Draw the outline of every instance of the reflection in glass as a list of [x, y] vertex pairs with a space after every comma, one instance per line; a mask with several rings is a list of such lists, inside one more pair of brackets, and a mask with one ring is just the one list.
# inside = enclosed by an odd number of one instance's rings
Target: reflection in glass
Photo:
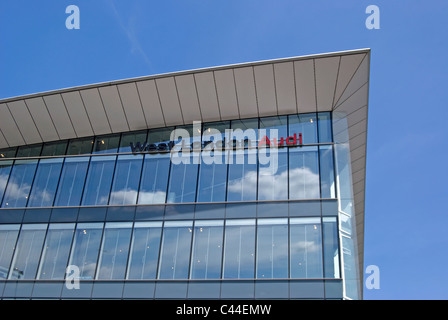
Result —
[[46, 224], [24, 224], [22, 227], [17, 244], [10, 270], [8, 279], [35, 279], [39, 260], [43, 244], [47, 226]]
[[155, 279], [157, 272], [157, 265], [159, 254], [159, 250], [161, 238], [162, 222], [137, 222], [134, 226], [134, 230], [132, 238], [130, 260], [126, 279]]
[[288, 278], [288, 222], [286, 218], [282, 219], [259, 219], [257, 229], [257, 262], [256, 273], [258, 279], [271, 279]]
[[171, 133], [174, 129], [174, 127], [170, 127], [166, 128], [154, 129], [149, 130], [147, 140], [148, 144], [153, 144], [166, 143], [170, 142], [170, 137]]
[[317, 133], [317, 118], [316, 113], [310, 113], [306, 114], [289, 115], [289, 136], [296, 134], [302, 133], [303, 144], [310, 144], [318, 142]]
[[43, 147], [42, 151], [41, 156], [56, 156], [65, 155], [67, 147], [67, 141], [59, 141], [55, 142], [49, 142], [44, 144]]
[[321, 198], [336, 198], [335, 187], [334, 164], [333, 153], [333, 147], [330, 145], [319, 146], [320, 175], [321, 193]]
[[114, 205], [137, 204], [137, 197], [143, 159], [143, 155], [122, 155], [118, 157], [115, 169], [114, 179], [109, 204]]
[[72, 158], [65, 158], [64, 164], [57, 192], [54, 206], [78, 206], [80, 203], [86, 175], [89, 163], [90, 157], [74, 157]]
[[253, 149], [248, 150], [241, 150], [234, 152], [229, 158], [230, 162], [229, 166], [227, 194], [227, 201], [247, 201], [256, 200], [257, 194], [257, 152]]
[[132, 222], [125, 222], [123, 223], [117, 222], [115, 223], [106, 223], [100, 254], [98, 265], [97, 279], [106, 279], [110, 280], [117, 279], [124, 279], [128, 257], [132, 227]]
[[322, 278], [323, 273], [321, 227], [320, 218], [290, 218], [290, 278], [301, 279]]
[[82, 201], [82, 205], [105, 205], [108, 203], [114, 169], [115, 164], [116, 156], [97, 156], [91, 158], [91, 161], [88, 173]]
[[36, 157], [40, 155], [42, 147], [42, 144], [36, 144], [38, 145], [26, 146], [22, 146], [18, 148], [18, 151], [16, 157], [20, 158], [21, 157]]
[[27, 202], [28, 198], [35, 172], [37, 164], [37, 160], [16, 160], [11, 173], [7, 187], [5, 193], [4, 199], [2, 204], [2, 208], [26, 207]]
[[264, 136], [267, 136], [272, 144], [278, 144], [281, 138], [287, 138], [288, 131], [287, 124], [287, 116], [276, 116], [274, 117], [270, 117], [260, 118], [260, 140], [262, 141]]
[[226, 191], [227, 167], [225, 156], [225, 152], [219, 151], [210, 152], [206, 151], [202, 152], [200, 169], [199, 173], [198, 190], [198, 197], [197, 202], [214, 202], [225, 201]]
[[340, 278], [339, 257], [338, 233], [337, 226], [337, 221], [336, 217], [323, 217], [323, 244], [324, 246], [325, 278]]
[[49, 159], [41, 159], [38, 166], [31, 191], [30, 197], [27, 207], [49, 207], [53, 205], [53, 201], [55, 196], [61, 170], [64, 158], [51, 158]]
[[319, 168], [317, 147], [305, 146], [307, 147], [301, 147], [289, 148], [289, 199], [317, 199], [320, 197], [319, 176]]
[[234, 137], [231, 139], [236, 139], [237, 141], [249, 139], [251, 143], [250, 144], [245, 144], [246, 146], [255, 147], [257, 146], [259, 119], [245, 119], [241, 120], [231, 120], [231, 128], [233, 132]]
[[120, 138], [120, 134], [111, 134], [113, 135], [101, 136], [96, 137], [93, 150], [92, 152], [93, 154], [110, 153], [116, 153], [119, 145]]
[[332, 136], [331, 117], [331, 113], [329, 112], [320, 112], [322, 113], [318, 113], [318, 117], [319, 125], [318, 123], [319, 131], [319, 143], [327, 143], [332, 142]]
[[37, 279], [44, 279], [57, 280], [64, 279], [70, 251], [75, 225], [74, 223], [67, 223], [65, 224], [50, 224], [46, 238], [39, 269]]
[[167, 203], [182, 203], [195, 202], [196, 198], [196, 190], [198, 171], [198, 164], [193, 163], [197, 161], [193, 159], [196, 155], [192, 156], [184, 155], [182, 156], [185, 157], [187, 163], [181, 163], [183, 162], [177, 164], [172, 161], [171, 166], [171, 171], [169, 179], [169, 188], [167, 200]]
[[195, 222], [193, 245], [191, 264], [191, 279], [221, 279], [222, 244], [223, 238], [223, 220], [199, 220]]
[[14, 148], [1, 149], [0, 152], [0, 159], [3, 158], [11, 158], [15, 157], [17, 149], [17, 148], [14, 147]]
[[266, 165], [260, 162], [259, 166], [258, 189], [258, 200], [283, 200], [288, 199], [288, 164], [287, 151], [286, 149], [270, 148], [266, 148], [262, 149], [259, 149], [259, 157], [265, 157], [265, 159], [269, 161]]
[[3, 160], [1, 161], [0, 162], [0, 202], [3, 197], [4, 193], [8, 180], [11, 170], [13, 162], [12, 160]]
[[69, 141], [69, 144], [67, 150], [67, 155], [72, 155], [89, 154], [92, 152], [93, 142], [93, 137], [88, 137], [86, 138], [74, 139]]
[[223, 276], [224, 279], [254, 279], [255, 229], [255, 220], [251, 219], [236, 219], [234, 220], [227, 220], [226, 223], [224, 249]]
[[187, 279], [189, 270], [189, 262], [191, 242], [192, 232], [192, 221], [167, 221], [164, 225], [158, 275], [158, 279]]
[[170, 165], [170, 153], [164, 154], [146, 154], [144, 160], [140, 189], [138, 196], [138, 204], [142, 204], [165, 203]]
[[132, 142], [135, 146], [139, 141], [142, 144], [146, 142], [147, 135], [147, 131], [145, 130], [143, 131], [131, 132], [127, 133], [123, 133], [121, 137], [119, 149], [118, 153], [132, 152], [130, 145]]
[[103, 223], [79, 223], [77, 226], [69, 263], [69, 265], [74, 265], [78, 267], [80, 272], [79, 279], [84, 279], [89, 280], [94, 279], [102, 233], [103, 229]]
[[13, 255], [16, 242], [20, 227], [20, 225], [0, 225], [0, 279], [7, 279], [10, 265], [12, 256]]

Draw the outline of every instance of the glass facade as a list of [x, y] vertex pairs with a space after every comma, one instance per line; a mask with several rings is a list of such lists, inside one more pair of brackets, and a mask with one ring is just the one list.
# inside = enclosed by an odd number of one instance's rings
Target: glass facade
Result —
[[[199, 129], [188, 126], [148, 130], [70, 140], [1, 151], [6, 157], [0, 161], [0, 294], [5, 298], [11, 298], [8, 287], [13, 281], [33, 290], [37, 297], [68, 298], [278, 298], [342, 298], [343, 256], [348, 254], [340, 249], [345, 239], [340, 238], [339, 225], [345, 226], [346, 220], [341, 220], [338, 205], [337, 172], [330, 113], [306, 114], [205, 123]], [[183, 139], [188, 148], [199, 139], [194, 130], [202, 134], [199, 151], [192, 150], [176, 160], [169, 150], [173, 147], [170, 134], [173, 129], [190, 134], [190, 139]], [[67, 291], [63, 284], [68, 266], [78, 266], [81, 285], [90, 293]], [[46, 283], [61, 287], [58, 293], [48, 293]], [[224, 130], [235, 130], [233, 138]]]

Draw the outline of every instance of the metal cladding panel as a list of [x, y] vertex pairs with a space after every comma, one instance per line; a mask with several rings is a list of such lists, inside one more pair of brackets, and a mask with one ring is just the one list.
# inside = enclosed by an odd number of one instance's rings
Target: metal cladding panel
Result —
[[236, 91], [237, 93], [237, 98], [240, 116], [243, 118], [258, 117], [258, 112], [253, 71], [253, 67], [245, 67], [243, 68], [237, 68], [234, 70]]
[[274, 66], [275, 83], [276, 93], [278, 114], [292, 114], [297, 111], [297, 107], [295, 86], [294, 73], [294, 63], [292, 62], [275, 63]]
[[335, 101], [335, 106], [337, 106], [344, 102], [347, 99], [352, 95], [360, 88], [368, 82], [369, 72], [369, 59], [365, 57], [343, 93], [340, 99], [336, 102]]
[[1, 131], [0, 129], [0, 148], [8, 148], [9, 146], [2, 132]]
[[39, 132], [44, 142], [45, 141], [52, 141], [60, 139], [58, 135], [55, 127], [42, 97], [36, 97], [34, 98], [26, 99], [24, 100], [28, 107], [28, 109]]
[[337, 82], [336, 87], [334, 101], [334, 105], [338, 101], [347, 86], [358, 68], [360, 64], [363, 60], [367, 54], [356, 54], [344, 56], [341, 56], [340, 64]]
[[17, 124], [18, 128], [20, 128], [21, 133], [24, 139], [27, 144], [40, 143], [43, 141], [30, 114], [24, 100], [20, 100], [8, 103], [6, 103], [13, 117]]
[[197, 95], [195, 80], [193, 75], [182, 75], [180, 76], [176, 76], [175, 79], [179, 99], [185, 124], [190, 124], [194, 121], [202, 121], [201, 111], [199, 106], [198, 93]]
[[135, 130], [146, 129], [148, 126], [142, 107], [136, 85], [135, 83], [129, 83], [125, 84], [117, 85], [123, 107], [130, 129], [131, 130]]
[[160, 102], [156, 86], [155, 84], [155, 80], [137, 81], [137, 89], [140, 96], [141, 101], [144, 114], [149, 128], [158, 127], [162, 127], [166, 126], [163, 112], [161, 108]]
[[258, 108], [260, 116], [268, 115], [272, 115], [273, 111], [277, 115], [276, 87], [275, 86], [274, 74], [274, 70], [272, 64], [256, 66], [254, 68], [255, 82], [257, 97]]
[[317, 111], [327, 111], [333, 107], [333, 103], [339, 66], [340, 57], [327, 57], [329, 58], [315, 59], [315, 67], [317, 102]]
[[164, 78], [156, 79], [156, 84], [160, 99], [161, 106], [164, 113], [165, 122], [167, 126], [178, 125], [184, 124], [184, 122], [181, 108], [180, 107], [178, 95], [175, 82], [173, 77], [166, 77]]
[[123, 108], [119, 94], [116, 86], [107, 86], [99, 88], [99, 93], [105, 109], [112, 131], [113, 132], [122, 132], [130, 130], [127, 121]]
[[294, 61], [295, 79], [296, 90], [297, 100], [297, 113], [317, 112], [316, 97], [315, 75], [314, 72], [314, 62], [313, 58], [308, 60]]
[[79, 91], [74, 91], [72, 92], [62, 93], [62, 98], [65, 104], [68, 113], [73, 124], [74, 129], [76, 133], [77, 137], [83, 137], [90, 136], [94, 135], [94, 133], [88, 116], [86, 111]]
[[199, 102], [202, 118], [204, 122], [211, 121], [217, 121], [221, 120], [221, 117], [218, 103], [218, 99], [216, 89], [214, 76], [213, 72], [202, 72], [194, 75], [195, 79]]
[[100, 96], [97, 88], [83, 90], [81, 90], [80, 93], [86, 109], [89, 118], [92, 124], [92, 128], [95, 135], [108, 134], [112, 132]]
[[76, 137], [75, 131], [72, 124], [69, 116], [65, 107], [64, 103], [60, 94], [53, 94], [55, 95], [44, 96], [44, 100], [50, 115], [56, 128], [58, 135], [61, 139], [68, 139]]
[[235, 82], [233, 72], [233, 68], [228, 70], [220, 70], [214, 72], [217, 91], [217, 95], [219, 103], [220, 112], [222, 120], [234, 119], [240, 117], [238, 106], [237, 96], [236, 95]]

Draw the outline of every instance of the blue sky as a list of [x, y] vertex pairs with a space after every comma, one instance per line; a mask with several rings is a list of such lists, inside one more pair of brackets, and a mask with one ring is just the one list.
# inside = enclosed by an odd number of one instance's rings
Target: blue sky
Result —
[[[44, 1], [2, 0], [0, 4], [0, 99], [20, 95], [100, 82], [204, 67], [363, 48], [372, 48], [366, 188], [365, 265], [377, 265], [381, 272], [380, 290], [364, 290], [366, 299], [448, 299], [448, 278], [445, 270], [448, 263], [448, 208], [448, 171], [446, 166], [448, 133], [445, 123], [447, 118], [448, 84], [445, 75], [448, 70], [446, 54], [448, 47], [448, 2], [443, 0], [338, 0], [286, 0], [269, 1], [223, 0], [156, 1], [138, 0], [48, 0]], [[365, 27], [366, 7], [373, 4], [380, 8], [380, 30], [369, 30]], [[80, 10], [80, 30], [68, 30], [65, 26], [67, 5], [77, 5]]]

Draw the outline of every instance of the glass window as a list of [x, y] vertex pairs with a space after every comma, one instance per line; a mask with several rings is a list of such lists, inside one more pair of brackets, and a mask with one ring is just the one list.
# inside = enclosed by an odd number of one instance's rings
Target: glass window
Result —
[[219, 151], [209, 152], [211, 151], [202, 151], [201, 162], [199, 174], [198, 189], [198, 197], [197, 202], [214, 202], [225, 201], [226, 193], [227, 169], [228, 167], [226, 161], [225, 152]]
[[66, 153], [67, 145], [67, 141], [56, 141], [58, 142], [54, 142], [44, 143], [42, 151], [41, 156], [56, 156], [65, 155]]
[[18, 151], [16, 157], [35, 157], [40, 156], [41, 151], [42, 147], [42, 144], [36, 144], [38, 145], [26, 146], [22, 146], [18, 148]]
[[107, 205], [108, 203], [115, 164], [116, 156], [97, 156], [91, 158], [91, 161], [87, 176], [86, 183], [83, 195], [82, 205]]
[[28, 207], [52, 207], [55, 196], [63, 161], [63, 158], [52, 158], [50, 159], [41, 159], [38, 166], [31, 191], [30, 198], [28, 203]]
[[331, 113], [327, 112], [323, 112], [325, 113], [318, 113], [318, 121], [319, 121], [318, 125], [319, 129], [319, 143], [328, 143], [332, 142], [332, 136], [331, 117]]
[[323, 242], [324, 248], [325, 278], [340, 278], [339, 257], [338, 233], [337, 226], [337, 221], [336, 217], [323, 217]]
[[235, 219], [226, 221], [224, 249], [223, 276], [224, 279], [254, 279], [255, 256], [255, 219]]
[[159, 255], [159, 251], [161, 239], [162, 226], [162, 222], [137, 222], [134, 226], [134, 230], [131, 245], [131, 251], [127, 277], [127, 279], [155, 279], [157, 274], [157, 264]]
[[323, 277], [322, 246], [321, 227], [320, 218], [290, 218], [290, 277], [294, 279], [304, 279], [317, 278], [319, 279]]
[[62, 224], [50, 224], [48, 230], [42, 255], [37, 279], [58, 279], [56, 280], [64, 279], [74, 232], [75, 224], [73, 223], [64, 223]]
[[334, 167], [333, 154], [333, 147], [330, 145], [326, 145], [322, 146], [319, 146], [320, 175], [321, 195], [322, 198], [336, 198], [335, 185]]
[[115, 169], [114, 179], [109, 204], [114, 205], [120, 205], [135, 204], [137, 203], [138, 189], [140, 180], [143, 157], [142, 155], [122, 155], [118, 157]]
[[289, 115], [289, 136], [293, 136], [295, 133], [298, 137], [301, 132], [302, 138], [303, 144], [313, 144], [318, 142], [317, 135], [317, 117], [316, 113], [310, 113], [306, 114]]
[[288, 158], [287, 149], [270, 148], [258, 149], [260, 160], [258, 182], [258, 200], [283, 200], [288, 199]]
[[317, 147], [306, 146], [306, 147], [289, 148], [289, 199], [316, 199], [320, 198], [319, 177], [319, 168]]
[[103, 230], [103, 223], [79, 223], [77, 226], [69, 263], [69, 265], [73, 265], [79, 268], [79, 279], [88, 280], [94, 279], [101, 239]]
[[164, 225], [158, 275], [158, 279], [187, 279], [189, 272], [189, 264], [192, 230], [192, 221], [167, 221]]
[[88, 157], [77, 157], [69, 158], [65, 158], [65, 159], [55, 201], [54, 206], [78, 206], [80, 203], [90, 158]]
[[12, 256], [14, 252], [15, 244], [16, 246], [17, 237], [19, 233], [20, 225], [0, 225], [0, 279], [7, 279], [10, 265]]
[[17, 149], [18, 148], [7, 148], [9, 149], [4, 149], [0, 150], [0, 158], [11, 158], [15, 157]]
[[35, 279], [38, 265], [47, 227], [47, 224], [24, 224], [22, 227], [17, 244], [8, 279]]
[[260, 142], [262, 146], [267, 146], [262, 142], [269, 142], [263, 137], [267, 137], [272, 145], [279, 144], [282, 137], [286, 139], [288, 134], [287, 121], [287, 116], [276, 116], [274, 117], [266, 117], [260, 119], [260, 133], [259, 131], [260, 138]]
[[6, 189], [4, 199], [2, 204], [2, 208], [26, 207], [27, 202], [37, 165], [37, 160], [16, 160], [13, 167]]
[[171, 133], [174, 129], [174, 127], [169, 127], [167, 128], [153, 129], [149, 130], [147, 140], [148, 144], [170, 143], [170, 137]]
[[120, 134], [112, 134], [114, 135], [100, 136], [96, 137], [93, 150], [92, 152], [93, 154], [110, 153], [116, 153], [119, 145], [120, 138]]
[[170, 153], [165, 154], [146, 154], [144, 158], [143, 171], [142, 171], [140, 188], [138, 196], [138, 204], [142, 204], [165, 203], [166, 199], [167, 188], [170, 164]]
[[232, 140], [237, 140], [238, 142], [242, 140], [249, 140], [250, 142], [245, 143], [245, 146], [256, 147], [257, 145], [259, 121], [258, 119], [245, 119], [243, 120], [235, 120], [231, 121], [232, 137], [229, 138]]
[[86, 137], [88, 138], [83, 138], [71, 140], [70, 139], [69, 144], [67, 150], [67, 155], [71, 155], [90, 154], [92, 151], [93, 143], [93, 137]]
[[186, 159], [186, 163], [181, 162], [177, 164], [173, 160], [171, 166], [171, 171], [169, 179], [169, 188], [167, 200], [167, 203], [182, 203], [195, 202], [196, 198], [196, 189], [198, 173], [198, 165], [199, 164], [195, 163], [194, 155], [182, 155], [183, 158]]
[[288, 278], [288, 222], [286, 217], [282, 219], [259, 219], [257, 229], [257, 254], [256, 275], [258, 279], [284, 279]]
[[191, 267], [191, 272], [190, 279], [221, 279], [221, 273], [222, 252], [223, 230], [223, 220], [199, 220], [195, 222]]
[[100, 253], [98, 265], [97, 279], [105, 279], [109, 280], [120, 279], [124, 279], [125, 275], [132, 229], [132, 222], [112, 222], [110, 223], [106, 223]]
[[232, 156], [229, 156], [228, 180], [227, 195], [227, 201], [247, 201], [256, 200], [257, 196], [257, 152], [254, 148], [249, 150], [239, 150], [235, 152], [230, 152]]
[[12, 160], [4, 160], [0, 161], [0, 202], [3, 197], [5, 189], [7, 185], [13, 162]]
[[132, 142], [134, 146], [138, 143], [143, 144], [146, 142], [147, 135], [147, 131], [146, 130], [144, 131], [133, 132], [127, 133], [123, 133], [121, 136], [120, 144], [119, 149], [119, 153], [132, 152], [131, 147]]

